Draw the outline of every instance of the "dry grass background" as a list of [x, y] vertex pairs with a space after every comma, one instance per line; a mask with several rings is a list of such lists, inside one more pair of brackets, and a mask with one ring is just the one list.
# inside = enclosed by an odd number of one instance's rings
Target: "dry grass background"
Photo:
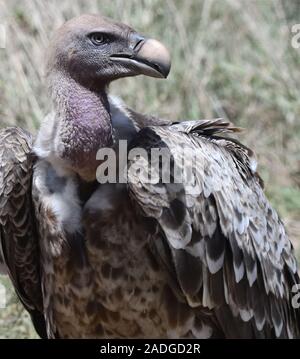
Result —
[[[19, 125], [34, 132], [49, 108], [43, 74], [46, 49], [53, 30], [62, 24], [65, 20], [83, 13], [101, 13], [127, 23], [141, 32], [162, 40], [171, 50], [173, 65], [170, 77], [166, 82], [141, 77], [121, 80], [112, 86], [112, 92], [121, 96], [130, 105], [140, 111], [157, 114], [175, 120], [221, 116], [245, 128], [242, 140], [256, 151], [262, 176], [265, 180], [268, 196], [283, 218], [291, 238], [297, 247], [297, 239], [300, 243], [300, 50], [291, 47], [291, 26], [300, 22], [300, 0], [294, 0], [243, 0], [138, 0], [54, 0], [50, 1], [40, 0], [10, 1], [0, 0], [0, 24], [6, 24], [7, 32], [6, 49], [0, 49], [0, 126]], [[9, 306], [4, 310], [0, 310], [0, 337], [35, 337], [27, 315], [23, 312], [5, 278], [0, 279], [7, 286]]]

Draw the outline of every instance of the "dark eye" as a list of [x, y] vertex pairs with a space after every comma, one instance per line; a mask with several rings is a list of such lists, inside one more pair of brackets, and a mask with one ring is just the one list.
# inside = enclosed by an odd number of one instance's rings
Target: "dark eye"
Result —
[[108, 42], [108, 38], [105, 34], [99, 33], [93, 33], [90, 37], [91, 40], [94, 45], [101, 45]]

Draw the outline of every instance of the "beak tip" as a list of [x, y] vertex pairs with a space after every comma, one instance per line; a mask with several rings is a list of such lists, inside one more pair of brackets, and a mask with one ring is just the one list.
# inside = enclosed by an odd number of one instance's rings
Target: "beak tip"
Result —
[[165, 69], [163, 74], [165, 79], [167, 79], [170, 73], [171, 67], [170, 65], [166, 70]]
[[167, 78], [169, 74], [171, 67], [171, 58], [169, 52], [165, 46], [158, 41], [153, 39], [146, 39], [138, 54], [142, 58], [146, 60], [150, 63], [155, 64], [158, 70], [157, 71], [161, 74], [161, 78]]
[[171, 67], [170, 61], [166, 62], [163, 63], [161, 62], [158, 64], [157, 65], [158, 71], [163, 79], [167, 79], [170, 73]]

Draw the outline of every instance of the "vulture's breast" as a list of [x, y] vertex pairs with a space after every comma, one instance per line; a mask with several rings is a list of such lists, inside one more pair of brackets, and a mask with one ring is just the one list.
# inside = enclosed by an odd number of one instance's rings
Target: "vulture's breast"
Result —
[[[133, 208], [125, 186], [117, 185], [98, 185], [86, 202], [82, 203], [79, 198], [77, 178], [70, 176], [58, 176], [54, 169], [47, 162], [39, 161], [35, 169], [33, 184], [33, 192], [40, 231], [45, 313], [49, 329], [61, 337], [85, 338], [118, 337], [167, 337], [170, 320], [174, 322], [174, 314], [170, 315], [170, 302], [173, 297], [173, 308], [177, 308], [178, 303], [167, 288], [167, 279], [148, 247], [150, 233], [146, 227], [143, 219]], [[188, 321], [193, 312], [183, 307], [184, 321]]]

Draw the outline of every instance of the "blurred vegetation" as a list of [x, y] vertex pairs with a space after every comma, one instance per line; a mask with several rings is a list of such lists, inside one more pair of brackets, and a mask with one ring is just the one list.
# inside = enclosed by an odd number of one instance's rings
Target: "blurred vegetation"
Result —
[[0, 339], [8, 339], [12, 338], [17, 339], [22, 339], [24, 338], [29, 339], [38, 337], [33, 328], [31, 322], [29, 314], [24, 310], [18, 299], [15, 294], [13, 289], [10, 284], [8, 277], [0, 275], [0, 285], [4, 285], [7, 289], [6, 293], [7, 309], [0, 308]]
[[[112, 85], [111, 92], [121, 96], [131, 106], [142, 112], [154, 113], [174, 120], [223, 117], [246, 129], [240, 140], [255, 150], [259, 160], [260, 172], [265, 181], [267, 194], [283, 219], [299, 254], [300, 219], [300, 50], [291, 47], [291, 26], [300, 22], [300, 0], [251, 0], [125, 0], [54, 0], [50, 1], [40, 0], [10, 1], [0, 0], [0, 22], [7, 25], [7, 39], [6, 48], [0, 50], [0, 126], [19, 125], [35, 132], [49, 108], [43, 73], [46, 49], [53, 30], [61, 25], [65, 20], [83, 13], [100, 13], [129, 24], [141, 32], [162, 40], [171, 50], [173, 67], [168, 81], [157, 81], [144, 77], [125, 79]], [[8, 288], [9, 305], [6, 310], [0, 310], [0, 337], [34, 337], [28, 316], [22, 310], [10, 288]], [[8, 285], [8, 280], [0, 276], [0, 282]]]

